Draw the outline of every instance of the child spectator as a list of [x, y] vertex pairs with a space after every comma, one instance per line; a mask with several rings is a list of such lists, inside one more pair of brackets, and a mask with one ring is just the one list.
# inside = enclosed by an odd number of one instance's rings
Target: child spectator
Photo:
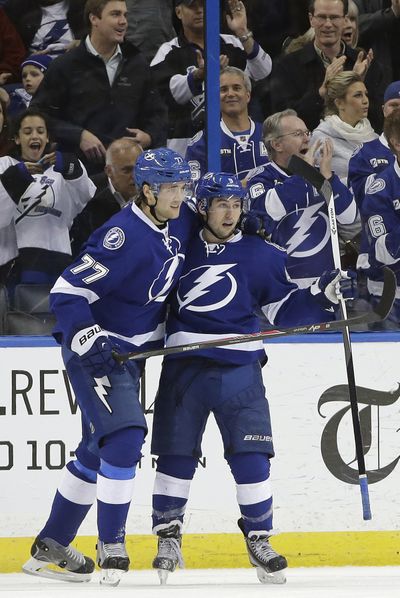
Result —
[[52, 59], [48, 54], [35, 54], [30, 56], [21, 64], [22, 80], [23, 87], [17, 87], [12, 91], [10, 93], [10, 98], [9, 115], [14, 116], [29, 107], [31, 101], [37, 90]]

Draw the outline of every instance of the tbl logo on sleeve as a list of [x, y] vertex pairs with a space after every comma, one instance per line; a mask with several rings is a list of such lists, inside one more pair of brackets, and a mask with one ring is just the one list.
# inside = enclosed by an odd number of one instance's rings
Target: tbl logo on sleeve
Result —
[[125, 233], [121, 228], [117, 227], [112, 227], [106, 234], [103, 241], [103, 245], [106, 249], [115, 250], [119, 249], [123, 245], [125, 241]]

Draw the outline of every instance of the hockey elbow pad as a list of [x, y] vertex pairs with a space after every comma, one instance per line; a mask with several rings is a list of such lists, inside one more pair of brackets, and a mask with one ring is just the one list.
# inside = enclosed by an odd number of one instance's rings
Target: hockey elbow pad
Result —
[[1, 176], [1, 181], [7, 193], [14, 202], [17, 205], [26, 190], [35, 180], [29, 172], [24, 162], [21, 162], [8, 168], [7, 168]]
[[56, 160], [54, 166], [54, 170], [62, 175], [64, 179], [69, 180], [77, 179], [82, 176], [83, 172], [82, 166], [79, 160], [75, 154], [56, 151]]

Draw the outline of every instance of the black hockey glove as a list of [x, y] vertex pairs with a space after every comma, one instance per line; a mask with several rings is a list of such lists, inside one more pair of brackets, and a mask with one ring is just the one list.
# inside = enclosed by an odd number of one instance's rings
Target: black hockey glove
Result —
[[336, 310], [339, 305], [339, 300], [343, 298], [346, 301], [356, 298], [357, 294], [357, 276], [356, 272], [350, 270], [346, 271], [338, 269], [325, 272], [310, 286], [310, 292], [324, 309], [331, 311], [332, 309]]
[[3, 185], [8, 194], [15, 203], [18, 204], [21, 197], [32, 182], [36, 182], [28, 170], [24, 162], [19, 162], [19, 163], [9, 167], [4, 171], [0, 178]]
[[71, 180], [79, 178], [83, 174], [83, 170], [80, 162], [76, 155], [72, 153], [68, 153], [56, 151], [56, 160], [54, 166], [54, 170], [62, 174], [63, 178], [67, 180]]
[[264, 212], [260, 210], [252, 210], [243, 213], [239, 222], [239, 227], [241, 231], [245, 234], [254, 235], [258, 235], [265, 239], [268, 237], [268, 234], [271, 229], [271, 220], [269, 216]]
[[107, 334], [97, 325], [93, 325], [77, 332], [73, 337], [71, 343], [71, 350], [79, 355], [83, 366], [93, 378], [101, 378], [112, 373], [122, 373], [124, 368], [116, 362], [112, 354], [114, 348], [109, 339]]

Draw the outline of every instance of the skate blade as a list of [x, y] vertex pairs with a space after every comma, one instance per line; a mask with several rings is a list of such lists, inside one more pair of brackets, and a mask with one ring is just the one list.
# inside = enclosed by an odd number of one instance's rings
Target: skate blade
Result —
[[167, 582], [169, 571], [164, 569], [157, 569], [157, 571], [161, 585], [166, 585], [167, 583]]
[[76, 573], [66, 570], [52, 569], [48, 568], [55, 565], [38, 560], [33, 557], [22, 566], [23, 572], [29, 575], [37, 576], [49, 579], [75, 583], [89, 582], [91, 579], [91, 573]]
[[262, 584], [286, 584], [286, 577], [284, 571], [278, 571], [270, 573], [266, 571], [260, 567], [256, 567], [257, 576], [259, 580]]
[[122, 577], [126, 572], [126, 571], [119, 569], [101, 569], [101, 573], [100, 582], [101, 585], [112, 586], [117, 586], [120, 582]]

